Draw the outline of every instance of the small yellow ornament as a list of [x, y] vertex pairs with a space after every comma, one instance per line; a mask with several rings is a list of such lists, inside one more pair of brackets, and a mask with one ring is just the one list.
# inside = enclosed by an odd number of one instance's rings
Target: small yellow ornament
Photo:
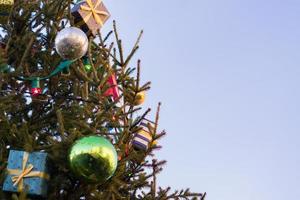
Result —
[[137, 93], [134, 103], [136, 105], [140, 105], [144, 103], [145, 101], [146, 95], [145, 91], [140, 91], [142, 92]]

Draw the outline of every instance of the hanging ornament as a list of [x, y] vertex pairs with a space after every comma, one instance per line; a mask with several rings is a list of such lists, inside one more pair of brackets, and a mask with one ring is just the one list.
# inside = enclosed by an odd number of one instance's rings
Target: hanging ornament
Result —
[[108, 140], [103, 137], [97, 136], [88, 136], [80, 139], [73, 145], [69, 154], [69, 159], [71, 170], [79, 177], [89, 182], [103, 183], [112, 177], [117, 167], [118, 157], [116, 150], [112, 144]]
[[60, 32], [59, 31], [55, 39], [55, 47], [57, 52], [63, 59], [68, 60], [76, 60], [82, 57], [87, 53], [88, 47], [88, 39], [86, 35], [83, 31], [78, 28], [74, 27], [63, 28]]
[[40, 80], [41, 79], [37, 78], [33, 80], [32, 79], [31, 88], [31, 92], [32, 96], [37, 96], [41, 94], [42, 94], [42, 90], [40, 86]]
[[117, 81], [116, 76], [117, 75], [113, 74], [109, 76], [106, 83], [108, 86], [107, 90], [105, 91], [103, 95], [107, 97], [112, 97], [113, 101], [116, 101], [120, 96], [119, 92], [118, 85]]
[[100, 28], [101, 28], [108, 19], [111, 16], [101, 0], [82, 0], [84, 1], [80, 1], [72, 8], [71, 13], [73, 15], [74, 19], [75, 25], [81, 28], [87, 35], [91, 34], [95, 36]]
[[150, 132], [147, 124], [143, 122], [141, 122], [140, 127], [141, 128], [135, 135], [133, 139], [132, 144], [133, 148], [137, 150], [147, 151], [153, 139], [151, 134]]
[[24, 151], [10, 150], [9, 153], [6, 176], [4, 180], [3, 187], [2, 186], [3, 191], [12, 192], [25, 192], [30, 195], [46, 197], [47, 196], [48, 184], [50, 177], [48, 171], [48, 165], [47, 160], [48, 154], [43, 152], [28, 152]]
[[136, 105], [140, 105], [144, 103], [145, 101], [146, 95], [145, 91], [141, 91], [140, 93], [139, 91], [136, 95], [136, 97], [134, 103]]
[[88, 57], [84, 57], [83, 59], [84, 69], [88, 72], [90, 72], [92, 68], [92, 66], [89, 61]]

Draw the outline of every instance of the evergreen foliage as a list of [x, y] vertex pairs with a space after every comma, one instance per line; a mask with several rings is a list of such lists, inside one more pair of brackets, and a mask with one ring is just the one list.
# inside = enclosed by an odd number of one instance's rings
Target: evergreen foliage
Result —
[[[89, 37], [89, 44], [88, 57], [91, 64], [91, 71], [86, 71], [82, 60], [77, 60], [71, 65], [68, 75], [62, 73], [41, 82], [45, 92], [38, 96], [31, 96], [30, 91], [30, 82], [21, 80], [17, 77], [43, 77], [49, 75], [63, 59], [54, 51], [54, 42], [57, 32], [65, 27], [74, 25], [70, 10], [73, 4], [72, 0], [41, 0], [36, 3], [30, 3], [20, 0], [15, 2], [14, 6], [10, 13], [9, 22], [2, 26], [2, 39], [3, 47], [0, 56], [0, 176], [0, 188], [3, 182], [6, 172], [8, 154], [10, 149], [29, 151], [43, 151], [49, 154], [50, 161], [49, 165], [51, 178], [49, 182], [47, 199], [66, 200], [86, 199], [90, 200], [103, 199], [195, 199], [204, 199], [205, 194], [192, 193], [188, 190], [183, 190], [172, 192], [170, 188], [163, 189], [157, 185], [157, 174], [161, 172], [165, 161], [159, 161], [154, 158], [154, 151], [161, 148], [153, 143], [166, 134], [158, 131], [159, 105], [156, 112], [156, 116], [153, 123], [148, 123], [148, 128], [153, 136], [153, 140], [148, 150], [144, 152], [129, 147], [134, 135], [140, 128], [139, 124], [143, 120], [149, 118], [150, 109], [143, 112], [142, 108], [134, 104], [138, 92], [150, 90], [150, 82], [144, 84], [140, 83], [140, 60], [136, 64], [132, 64], [133, 57], [139, 47], [141, 33], [129, 54], [124, 56], [122, 42], [117, 31], [115, 23], [112, 31], [103, 36], [99, 32], [96, 39]], [[68, 154], [71, 147], [77, 139], [88, 135], [101, 135], [111, 140], [117, 150], [120, 157], [117, 170], [113, 177], [104, 184], [93, 184], [87, 183], [75, 177], [70, 170], [68, 162]], [[117, 80], [121, 95], [117, 101], [112, 101], [103, 95], [104, 91], [109, 87], [105, 82], [112, 73], [116, 74]], [[41, 199], [40, 197], [30, 197], [24, 192], [20, 194], [7, 193], [0, 190], [0, 199], [14, 200]]]

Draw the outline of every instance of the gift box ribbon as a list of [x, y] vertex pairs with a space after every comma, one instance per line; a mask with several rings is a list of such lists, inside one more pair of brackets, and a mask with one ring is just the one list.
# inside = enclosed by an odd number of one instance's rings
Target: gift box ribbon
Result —
[[85, 22], [88, 22], [91, 17], [92, 16], [93, 16], [97, 24], [101, 25], [102, 27], [104, 22], [101, 20], [100, 15], [108, 16], [109, 14], [107, 12], [103, 11], [97, 10], [97, 8], [100, 4], [103, 1], [101, 0], [97, 0], [96, 4], [94, 5], [93, 6], [92, 0], [86, 0], [87, 6], [82, 5], [80, 6], [81, 10], [89, 12], [91, 12], [83, 18], [84, 23]]
[[24, 178], [35, 177], [43, 178], [48, 180], [50, 178], [48, 174], [44, 172], [38, 171], [32, 171], [34, 167], [32, 164], [30, 164], [26, 167], [28, 161], [29, 155], [29, 153], [25, 152], [24, 153], [22, 165], [22, 170], [16, 169], [8, 169], [8, 174], [13, 175], [15, 175], [11, 177], [13, 184], [14, 182], [13, 186], [18, 186], [18, 191], [22, 191], [24, 186]]

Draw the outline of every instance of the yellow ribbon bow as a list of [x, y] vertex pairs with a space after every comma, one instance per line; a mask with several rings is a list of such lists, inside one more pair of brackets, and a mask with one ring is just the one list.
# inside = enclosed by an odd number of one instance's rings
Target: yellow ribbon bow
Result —
[[24, 178], [34, 177], [38, 177], [46, 179], [50, 179], [49, 175], [43, 172], [37, 171], [32, 171], [34, 167], [32, 164], [29, 164], [26, 169], [26, 165], [29, 157], [29, 153], [25, 152], [24, 153], [22, 166], [22, 170], [16, 169], [8, 169], [8, 174], [14, 175], [16, 175], [11, 177], [13, 184], [14, 182], [13, 186], [19, 185], [18, 186], [18, 191], [22, 191], [23, 190]]
[[97, 10], [97, 8], [100, 4], [103, 1], [101, 0], [97, 0], [96, 4], [94, 5], [93, 6], [92, 0], [86, 0], [88, 7], [83, 5], [80, 6], [80, 7], [83, 11], [87, 11], [90, 12], [89, 14], [85, 16], [83, 20], [86, 22], [89, 20], [92, 15], [97, 23], [98, 24], [102, 26], [103, 26], [103, 22], [101, 18], [99, 17], [102, 15], [107, 16], [109, 15], [108, 12]]

